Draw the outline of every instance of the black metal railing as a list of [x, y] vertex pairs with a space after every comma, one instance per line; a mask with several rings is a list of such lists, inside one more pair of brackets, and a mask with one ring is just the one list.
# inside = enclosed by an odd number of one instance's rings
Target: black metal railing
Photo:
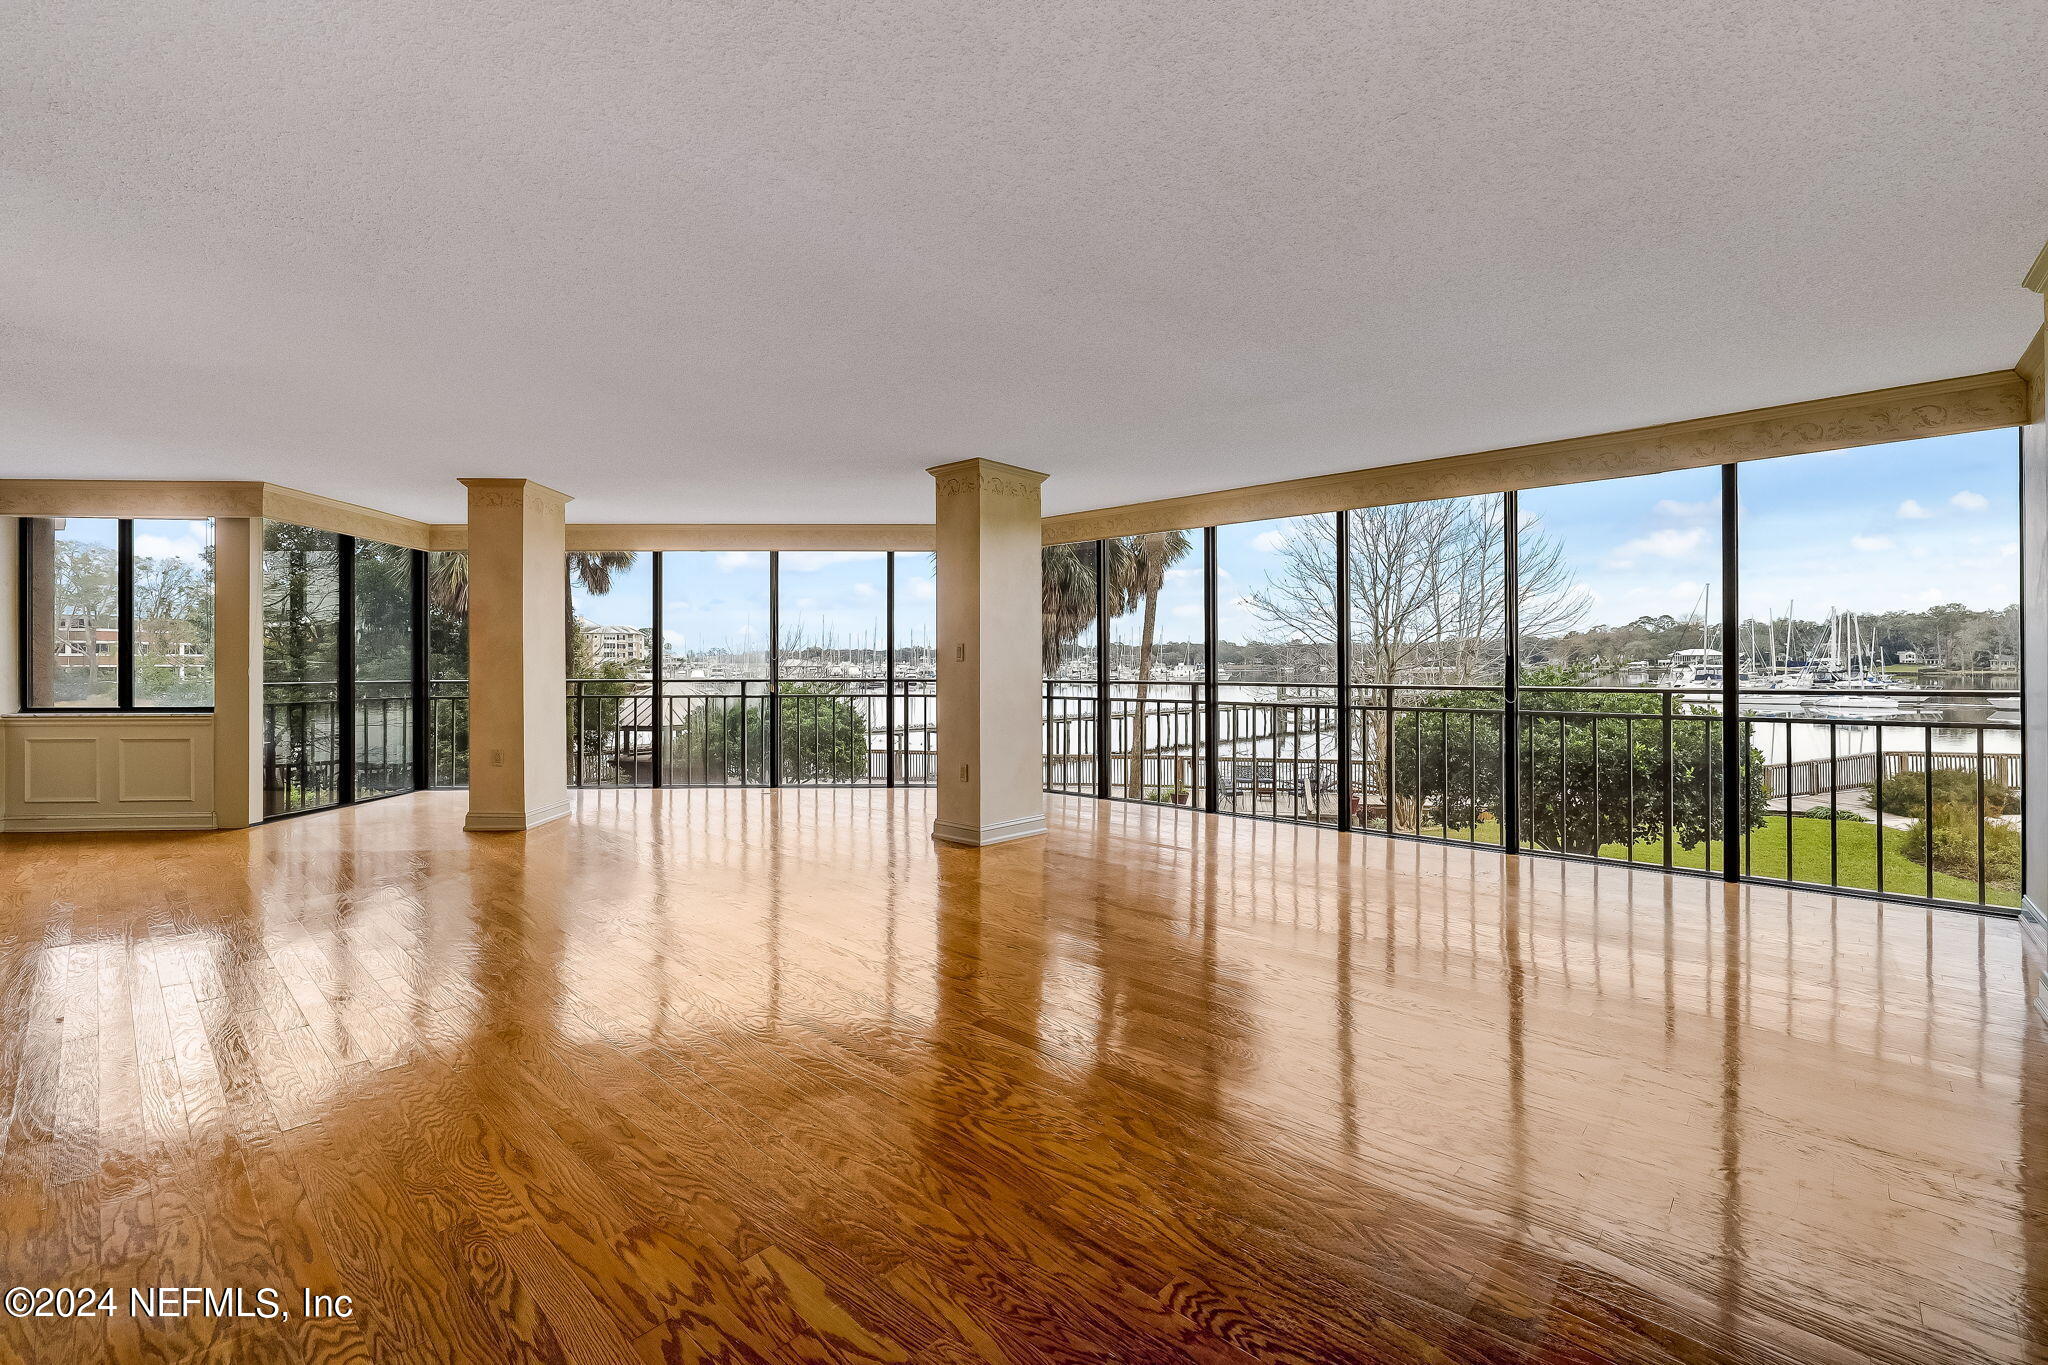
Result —
[[[1466, 844], [1503, 844], [1512, 780], [1520, 849], [1684, 871], [1723, 872], [1730, 842], [1745, 879], [1988, 907], [2018, 905], [2022, 762], [2014, 692], [1767, 691], [1741, 694], [1738, 791], [1726, 801], [1721, 690], [1713, 687], [1523, 686], [1511, 693], [1497, 685], [1355, 684], [1341, 726], [1334, 684], [1228, 682], [1146, 684], [1061, 679], [1043, 686], [1046, 790], [1181, 805], [1232, 814]], [[1742, 822], [1730, 840], [1728, 810]]]
[[932, 679], [830, 678], [801, 679], [665, 679], [658, 697], [651, 679], [572, 678], [567, 685], [570, 783], [577, 787], [804, 785], [853, 786], [930, 785], [935, 761], [936, 697]]
[[433, 789], [461, 788], [467, 786], [469, 775], [469, 693], [467, 679], [433, 679], [428, 685], [426, 762], [425, 785]]
[[343, 763], [340, 689], [335, 682], [268, 682], [264, 683], [262, 781], [266, 817], [329, 807], [351, 797], [365, 799], [412, 790], [415, 784], [413, 742], [414, 704], [411, 680], [358, 679], [353, 688], [353, 763]]

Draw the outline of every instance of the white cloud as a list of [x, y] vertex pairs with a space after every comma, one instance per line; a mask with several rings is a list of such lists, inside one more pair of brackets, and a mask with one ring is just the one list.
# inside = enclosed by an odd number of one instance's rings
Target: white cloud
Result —
[[1251, 541], [1252, 548], [1263, 553], [1276, 553], [1287, 544], [1290, 538], [1287, 530], [1272, 530], [1260, 534]]
[[936, 589], [935, 582], [925, 579], [916, 579], [911, 582], [910, 590], [912, 598], [922, 601], [934, 601], [936, 597]]
[[2013, 557], [2018, 555], [2020, 548], [2017, 542], [2009, 542], [2000, 546], [1998, 552], [2001, 557]]
[[1652, 508], [1656, 514], [1678, 518], [1693, 519], [1707, 516], [1718, 510], [1719, 500], [1714, 499], [1698, 502], [1688, 502], [1670, 499], [1660, 499]]
[[1910, 498], [1901, 502], [1897, 510], [1897, 516], [1902, 519], [1914, 520], [1931, 518], [1934, 514], [1919, 504], [1916, 500]]
[[1632, 567], [1637, 557], [1646, 555], [1659, 558], [1674, 559], [1688, 555], [1698, 549], [1706, 534], [1701, 527], [1684, 530], [1663, 527], [1647, 535], [1626, 542], [1616, 548], [1607, 560], [1610, 567], [1620, 569]]
[[1180, 604], [1169, 609], [1169, 615], [1180, 618], [1193, 618], [1201, 616], [1203, 612], [1202, 606], [1198, 604]]
[[714, 565], [723, 572], [765, 563], [765, 552], [723, 552], [718, 555]]
[[872, 583], [863, 581], [853, 585], [852, 592], [855, 597], [865, 599], [872, 599], [880, 596], [880, 590]]
[[200, 560], [206, 543], [197, 536], [169, 537], [146, 533], [137, 533], [134, 538], [134, 550], [138, 558], [176, 558]]
[[1982, 511], [1989, 507], [1989, 500], [1984, 496], [1969, 490], [1964, 490], [1957, 493], [1949, 500], [1952, 506], [1965, 511]]
[[824, 551], [786, 551], [781, 554], [780, 564], [783, 569], [798, 572], [811, 572], [839, 563], [863, 561], [880, 561], [884, 559], [884, 552]]
[[1868, 536], [1860, 535], [1851, 537], [1851, 544], [1855, 549], [1865, 552], [1877, 552], [1894, 548], [1894, 543], [1890, 538], [1883, 536]]

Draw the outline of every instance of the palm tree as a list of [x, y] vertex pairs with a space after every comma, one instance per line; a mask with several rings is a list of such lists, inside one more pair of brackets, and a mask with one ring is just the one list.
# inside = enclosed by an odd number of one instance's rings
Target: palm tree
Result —
[[[428, 590], [434, 606], [453, 615], [467, 616], [470, 581], [468, 555], [463, 553], [444, 553], [431, 556]], [[580, 583], [591, 595], [605, 595], [612, 589], [615, 575], [631, 567], [637, 560], [637, 552], [570, 552], [565, 559], [565, 579]], [[575, 636], [575, 616], [572, 608], [565, 610], [565, 653], [573, 664]]]
[[1126, 794], [1134, 799], [1144, 797], [1144, 758], [1147, 747], [1147, 710], [1151, 664], [1155, 646], [1158, 604], [1169, 569], [1189, 553], [1192, 544], [1186, 531], [1174, 531], [1120, 538], [1107, 544], [1112, 600], [1122, 603], [1119, 614], [1133, 603], [1142, 604], [1142, 615], [1130, 758], [1127, 762]]
[[[1127, 790], [1133, 796], [1143, 796], [1143, 755], [1151, 662], [1156, 644], [1157, 606], [1169, 569], [1188, 554], [1193, 545], [1186, 531], [1171, 531], [1111, 539], [1104, 542], [1103, 565], [1106, 577], [1101, 595], [1112, 618], [1142, 607], [1133, 744], [1138, 756], [1128, 765]], [[1058, 671], [1061, 650], [1096, 622], [1098, 611], [1097, 565], [1094, 542], [1046, 546], [1042, 557], [1043, 663], [1048, 676]], [[1098, 669], [1107, 668], [1108, 660], [1097, 659]]]

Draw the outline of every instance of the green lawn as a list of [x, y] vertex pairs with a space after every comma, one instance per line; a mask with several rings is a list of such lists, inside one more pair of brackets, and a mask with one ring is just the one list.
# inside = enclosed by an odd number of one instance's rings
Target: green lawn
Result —
[[[1830, 882], [1829, 820], [1773, 815], [1765, 825], [1751, 832], [1748, 842], [1749, 871], [1760, 877], [1826, 884]], [[1838, 821], [1836, 883], [1848, 889], [1878, 890], [1878, 826], [1870, 823]], [[1926, 868], [1903, 855], [1908, 836], [1902, 830], [1884, 831], [1884, 890], [1901, 895], [1926, 895]], [[1673, 849], [1672, 865], [1689, 869], [1718, 868], [1722, 859], [1719, 840], [1691, 847]], [[1975, 881], [1935, 872], [1933, 894], [1938, 899], [1978, 903]], [[2018, 887], [1993, 881], [1986, 889], [1985, 901], [1996, 906], [2018, 907]], [[1662, 865], [1663, 842], [1650, 839], [1634, 846], [1634, 862]], [[1470, 831], [1429, 827], [1421, 833], [1464, 842]], [[1498, 843], [1499, 825], [1488, 822], [1478, 828], [1477, 843]], [[1601, 857], [1624, 862], [1631, 852], [1619, 843], [1601, 847]], [[1791, 827], [1791, 866], [1788, 876], [1786, 827]]]

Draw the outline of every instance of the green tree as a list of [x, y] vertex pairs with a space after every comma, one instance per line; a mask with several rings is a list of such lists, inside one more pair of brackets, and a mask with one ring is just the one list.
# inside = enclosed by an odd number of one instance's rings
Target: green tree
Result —
[[[844, 782], [867, 777], [871, 770], [868, 720], [854, 699], [832, 682], [794, 682], [781, 684], [780, 756], [782, 779], [787, 784]], [[685, 784], [715, 784], [766, 780], [770, 705], [764, 700], [703, 696], [682, 708], [682, 721], [670, 727], [665, 738], [671, 775]]]
[[[1677, 846], [1690, 847], [1721, 835], [1720, 797], [1722, 768], [1719, 717], [1709, 709], [1674, 704], [1669, 751], [1665, 745], [1659, 692], [1522, 692], [1521, 697], [1521, 835], [1528, 846], [1589, 855], [1612, 843], [1626, 846], [1663, 839], [1667, 776], [1671, 801], [1671, 834]], [[1495, 692], [1453, 691], [1426, 695], [1410, 712], [1398, 714], [1393, 728], [1392, 817], [1399, 828], [1469, 828], [1498, 819], [1502, 808], [1501, 717]], [[1751, 744], [1747, 766], [1746, 828], [1761, 828], [1767, 819], [1768, 786], [1762, 753]], [[1525, 687], [1564, 687], [1579, 681], [1571, 670], [1552, 667], [1526, 670]]]

